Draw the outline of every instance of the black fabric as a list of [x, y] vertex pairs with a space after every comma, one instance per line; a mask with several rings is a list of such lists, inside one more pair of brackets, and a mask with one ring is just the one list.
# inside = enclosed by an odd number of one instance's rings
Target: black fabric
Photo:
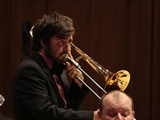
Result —
[[65, 93], [67, 100], [68, 105], [68, 109], [64, 109], [63, 107], [64, 105], [56, 85], [53, 79], [52, 74], [49, 69], [45, 62], [38, 53], [35, 53], [35, 54], [27, 58], [17, 67], [15, 75], [13, 81], [13, 107], [15, 115], [15, 120], [92, 120], [93, 118], [93, 112], [91, 111], [74, 111], [77, 110], [79, 105], [82, 101], [86, 95], [86, 92], [78, 87], [74, 82], [71, 86], [68, 86], [61, 80]]
[[65, 68], [67, 67], [63, 64], [57, 64], [53, 66], [50, 71], [52, 72], [50, 73], [54, 73], [52, 74], [56, 73], [60, 75], [60, 73], [61, 75], [64, 69]]

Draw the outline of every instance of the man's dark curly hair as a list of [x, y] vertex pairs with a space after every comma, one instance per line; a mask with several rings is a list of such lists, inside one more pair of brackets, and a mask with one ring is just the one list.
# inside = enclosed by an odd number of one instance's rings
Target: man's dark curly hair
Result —
[[41, 41], [42, 39], [45, 44], [49, 44], [51, 37], [55, 36], [61, 38], [65, 38], [71, 36], [69, 35], [74, 35], [75, 30], [74, 28], [72, 19], [66, 16], [62, 15], [57, 12], [53, 12], [49, 14], [45, 14], [42, 19], [39, 19], [33, 27], [32, 32], [33, 48], [32, 46], [33, 51], [39, 51], [41, 48], [40, 40]]

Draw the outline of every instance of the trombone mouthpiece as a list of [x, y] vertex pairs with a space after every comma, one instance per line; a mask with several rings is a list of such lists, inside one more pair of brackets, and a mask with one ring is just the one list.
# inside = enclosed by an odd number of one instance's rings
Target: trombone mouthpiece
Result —
[[76, 67], [79, 68], [80, 66], [74, 59], [70, 58], [68, 54], [64, 54], [63, 56], [65, 60], [66, 61], [70, 62], [72, 64]]
[[65, 61], [67, 61], [69, 56], [67, 55], [69, 54], [63, 54], [63, 57]]

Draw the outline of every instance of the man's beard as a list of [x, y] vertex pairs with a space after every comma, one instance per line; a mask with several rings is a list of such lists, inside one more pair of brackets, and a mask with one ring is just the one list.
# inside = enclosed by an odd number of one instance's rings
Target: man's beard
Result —
[[49, 46], [45, 51], [45, 53], [44, 54], [51, 60], [53, 64], [63, 64], [64, 61], [59, 59], [60, 54], [59, 56], [57, 56], [53, 53], [51, 48]]
[[[47, 56], [45, 57], [47, 57], [51, 60], [54, 65], [54, 70], [58, 72], [56, 73], [62, 74], [62, 73], [65, 67], [66, 68], [65, 64], [64, 66], [64, 61], [58, 59], [58, 56], [56, 59], [55, 55], [56, 57], [55, 53], [54, 55], [51, 49], [49, 48], [47, 49], [46, 49], [44, 54]], [[59, 54], [59, 56], [60, 56], [60, 55]]]

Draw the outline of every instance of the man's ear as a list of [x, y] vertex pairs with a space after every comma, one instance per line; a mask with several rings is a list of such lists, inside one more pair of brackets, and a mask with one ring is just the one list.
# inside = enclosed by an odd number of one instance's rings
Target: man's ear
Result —
[[101, 120], [102, 113], [103, 112], [98, 109], [98, 115], [100, 119]]
[[40, 43], [43, 49], [47, 48], [46, 47], [46, 46], [43, 41], [41, 38]]
[[[135, 112], [136, 111], [131, 112], [133, 113], [133, 117], [135, 118]], [[135, 120], [137, 119], [133, 119]]]

